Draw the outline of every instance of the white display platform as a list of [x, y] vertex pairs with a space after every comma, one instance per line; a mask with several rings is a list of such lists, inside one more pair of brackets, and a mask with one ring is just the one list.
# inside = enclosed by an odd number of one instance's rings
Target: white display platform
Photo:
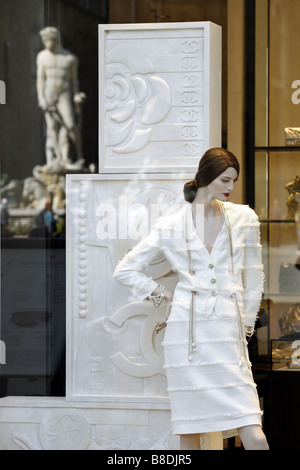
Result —
[[[144, 409], [142, 405], [134, 410], [126, 403], [112, 407], [111, 403], [102, 403], [100, 408], [97, 403], [69, 402], [63, 398], [23, 397], [9, 397], [0, 399], [0, 450], [111, 450], [111, 456], [118, 455], [117, 451], [148, 451], [166, 450], [170, 451], [179, 449], [179, 437], [173, 435], [169, 426], [170, 412], [163, 406], [154, 410]], [[222, 450], [222, 433], [213, 433], [200, 438], [202, 450]]]
[[155, 410], [149, 410], [142, 406], [137, 406], [133, 410], [131, 404], [125, 403], [100, 403], [69, 402], [63, 398], [23, 397], [9, 397], [0, 399], [0, 450], [7, 450], [143, 450], [178, 449], [178, 437], [174, 437], [170, 431], [169, 422], [169, 412], [163, 404]]

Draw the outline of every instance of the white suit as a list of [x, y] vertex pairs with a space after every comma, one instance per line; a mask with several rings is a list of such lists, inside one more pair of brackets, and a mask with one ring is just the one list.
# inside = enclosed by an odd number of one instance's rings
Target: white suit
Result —
[[[225, 213], [224, 222], [210, 254], [200, 239], [194, 227], [190, 203], [186, 205], [176, 214], [160, 218], [150, 234], [125, 256], [115, 270], [114, 279], [126, 286], [140, 299], [145, 299], [154, 291], [158, 284], [145, 273], [146, 268], [159, 253], [163, 253], [179, 280], [175, 290], [164, 339], [164, 355], [174, 434], [224, 431], [251, 424], [261, 424], [261, 411], [249, 361], [244, 326], [254, 326], [263, 290], [263, 270], [261, 252], [259, 221], [254, 211], [248, 206], [222, 202]], [[195, 351], [191, 354], [190, 336], [192, 332]]]

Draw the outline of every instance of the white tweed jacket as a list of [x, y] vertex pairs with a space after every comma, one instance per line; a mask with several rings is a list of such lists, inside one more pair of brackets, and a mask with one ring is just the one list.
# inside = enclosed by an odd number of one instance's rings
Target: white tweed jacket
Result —
[[[236, 308], [231, 294], [235, 293], [243, 323], [247, 326], [254, 327], [262, 296], [264, 280], [262, 258], [262, 248], [260, 238], [260, 224], [256, 213], [248, 206], [224, 202], [223, 205], [230, 225], [224, 223], [210, 254], [197, 234], [193, 222], [190, 204], [186, 204], [178, 213], [159, 218], [149, 235], [139, 243], [118, 264], [114, 273], [114, 279], [131, 290], [132, 294], [141, 300], [146, 299], [157, 287], [158, 283], [146, 274], [146, 269], [157, 256], [162, 253], [178, 277], [173, 299], [173, 305], [178, 304], [185, 308], [189, 308], [192, 289], [201, 295], [197, 296], [198, 308], [207, 318], [213, 314], [221, 316], [225, 311], [227, 316], [236, 314]], [[195, 275], [190, 275], [189, 268], [188, 245], [190, 252], [190, 259]], [[232, 249], [233, 272], [231, 271], [230, 238]]]

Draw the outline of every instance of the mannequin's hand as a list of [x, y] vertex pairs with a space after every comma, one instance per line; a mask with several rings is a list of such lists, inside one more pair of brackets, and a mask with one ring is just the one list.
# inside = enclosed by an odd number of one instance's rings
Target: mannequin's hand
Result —
[[165, 297], [166, 303], [166, 307], [164, 316], [163, 320], [159, 323], [155, 329], [155, 332], [156, 334], [161, 330], [167, 326], [167, 323], [166, 323], [169, 317], [171, 310], [172, 305], [173, 295], [171, 292], [167, 291]]
[[245, 326], [245, 331], [246, 337], [248, 337], [250, 339], [254, 332], [254, 328], [250, 326]]

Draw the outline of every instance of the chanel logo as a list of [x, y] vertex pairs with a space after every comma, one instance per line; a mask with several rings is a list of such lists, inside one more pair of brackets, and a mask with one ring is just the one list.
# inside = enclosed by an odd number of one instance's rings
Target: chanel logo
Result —
[[196, 143], [193, 143], [190, 142], [183, 144], [182, 149], [182, 153], [186, 156], [190, 155], [192, 156], [196, 154], [200, 151], [200, 145]]
[[198, 136], [198, 130], [196, 126], [186, 126], [182, 128], [182, 136], [186, 138], [194, 138]]
[[111, 359], [115, 366], [126, 374], [136, 377], [144, 378], [159, 374], [164, 374], [162, 363], [162, 357], [158, 354], [154, 348], [153, 335], [154, 329], [158, 322], [162, 312], [153, 312], [152, 304], [148, 307], [138, 302], [126, 305], [119, 310], [111, 317], [111, 321], [115, 324], [121, 327], [124, 322], [137, 315], [144, 315], [146, 318], [141, 328], [139, 342], [145, 363], [143, 364], [138, 364], [132, 361], [120, 351], [114, 354]]
[[183, 121], [188, 122], [193, 122], [197, 121], [199, 117], [199, 113], [197, 110], [190, 108], [191, 109], [186, 109], [182, 111], [182, 116]]
[[186, 104], [193, 104], [198, 103], [199, 100], [198, 93], [194, 91], [190, 92], [184, 92], [182, 95], [182, 102]]
[[198, 84], [198, 80], [197, 76], [193, 75], [186, 75], [185, 77], [184, 75], [182, 82], [182, 86], [185, 88], [193, 88], [197, 86]]
[[182, 45], [183, 45], [183, 52], [186, 53], [194, 53], [198, 52], [199, 48], [199, 42], [194, 40], [187, 40], [189, 41], [185, 41]]
[[182, 59], [182, 68], [185, 69], [193, 70], [197, 68], [199, 64], [197, 59], [193, 57], [186, 57]]

